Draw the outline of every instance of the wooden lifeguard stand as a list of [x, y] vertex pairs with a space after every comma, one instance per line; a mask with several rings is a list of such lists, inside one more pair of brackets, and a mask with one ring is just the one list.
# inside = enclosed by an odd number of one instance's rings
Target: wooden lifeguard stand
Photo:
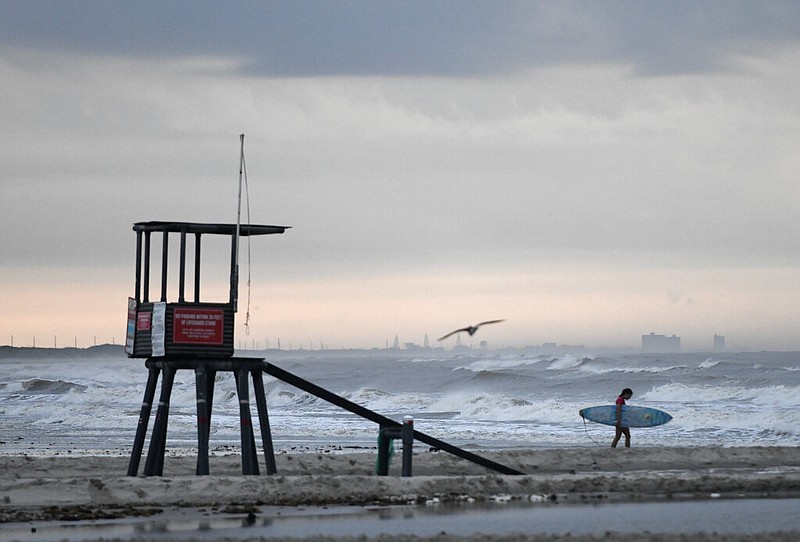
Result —
[[[134, 223], [133, 229], [136, 233], [136, 266], [135, 297], [129, 298], [126, 349], [128, 357], [145, 358], [149, 374], [127, 475], [137, 475], [159, 375], [163, 372], [160, 397], [144, 471], [145, 476], [162, 475], [171, 390], [177, 369], [189, 369], [195, 371], [197, 394], [198, 447], [197, 474], [208, 474], [208, 444], [215, 375], [218, 370], [235, 372], [240, 409], [243, 474], [259, 474], [256, 449], [250, 414], [248, 376], [252, 376], [268, 473], [275, 473], [274, 458], [262, 376], [263, 359], [234, 357], [234, 325], [238, 294], [238, 245], [240, 238], [284, 233], [288, 226], [151, 221]], [[212, 302], [201, 300], [201, 251], [203, 238], [210, 235], [228, 237], [230, 241], [230, 288], [227, 302]], [[179, 240], [177, 298], [168, 299], [168, 278], [176, 275], [170, 273], [170, 239], [177, 236]], [[154, 236], [161, 245], [160, 291], [157, 297], [151, 296], [151, 252]], [[187, 248], [193, 246], [193, 292], [189, 299], [186, 294]]]

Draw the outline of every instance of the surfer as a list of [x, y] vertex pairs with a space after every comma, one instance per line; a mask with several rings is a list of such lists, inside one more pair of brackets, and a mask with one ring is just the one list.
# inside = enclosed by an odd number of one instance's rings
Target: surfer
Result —
[[619, 440], [623, 434], [625, 437], [625, 447], [629, 448], [631, 444], [631, 436], [629, 427], [622, 427], [622, 408], [632, 396], [634, 392], [629, 388], [624, 388], [616, 400], [616, 415], [615, 436], [610, 447], [616, 448]]

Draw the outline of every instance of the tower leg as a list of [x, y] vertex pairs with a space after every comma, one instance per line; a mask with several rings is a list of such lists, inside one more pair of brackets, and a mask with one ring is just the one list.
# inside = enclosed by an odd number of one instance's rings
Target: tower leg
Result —
[[127, 474], [129, 476], [137, 476], [150, 416], [154, 397], [160, 370], [154, 367], [150, 367], [141, 410]]
[[209, 407], [206, 395], [208, 388], [208, 374], [204, 367], [198, 367], [195, 369], [196, 385], [196, 391], [198, 439], [198, 450], [196, 474], [201, 475], [205, 475], [209, 474], [209, 459], [208, 455], [209, 435], [210, 431], [209, 424]]
[[245, 475], [258, 474], [258, 465], [255, 455], [255, 446], [250, 409], [248, 377], [249, 370], [241, 369], [235, 370], [240, 411], [241, 448], [242, 456], [242, 473]]
[[402, 476], [407, 477], [412, 476], [412, 462], [414, 437], [413, 420], [413, 416], [404, 416], [403, 423], [401, 430], [401, 435], [403, 447], [402, 460]]
[[207, 410], [207, 414], [209, 429], [209, 433], [206, 437], [207, 445], [210, 435], [210, 427], [212, 416], [212, 410], [215, 386], [215, 380], [217, 371], [207, 367], [207, 385], [206, 390]]
[[252, 374], [254, 389], [257, 405], [262, 442], [264, 449], [267, 472], [269, 476], [277, 473], [272, 439], [265, 393], [262, 374], [260, 370], [254, 370]]
[[145, 476], [150, 476], [154, 475], [161, 476], [163, 473], [163, 467], [170, 397], [175, 375], [175, 369], [166, 366], [163, 371], [163, 377], [161, 387], [161, 393], [152, 435], [145, 465]]

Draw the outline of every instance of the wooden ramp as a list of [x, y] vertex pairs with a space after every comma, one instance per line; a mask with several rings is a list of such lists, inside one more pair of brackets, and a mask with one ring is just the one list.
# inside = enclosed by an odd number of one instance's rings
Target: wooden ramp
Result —
[[[400, 423], [346, 399], [268, 362], [263, 362], [263, 368], [264, 372], [289, 384], [303, 390], [346, 410], [377, 423], [382, 427], [389, 427], [402, 428]], [[520, 475], [524, 473], [485, 458], [416, 430], [413, 433], [414, 439], [495, 471], [503, 474]]]

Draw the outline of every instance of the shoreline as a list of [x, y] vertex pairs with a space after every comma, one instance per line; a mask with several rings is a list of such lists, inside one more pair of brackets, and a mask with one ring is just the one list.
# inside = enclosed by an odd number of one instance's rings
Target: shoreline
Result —
[[[481, 504], [501, 502], [533, 503], [540, 502], [597, 503], [610, 504], [678, 499], [773, 498], [800, 497], [800, 449], [792, 447], [750, 447], [734, 448], [688, 447], [612, 449], [611, 448], [522, 449], [486, 452], [480, 455], [527, 473], [523, 475], [501, 475], [444, 452], [414, 450], [412, 477], [400, 477], [400, 455], [394, 456], [388, 477], [374, 475], [376, 451], [276, 453], [277, 475], [241, 476], [241, 457], [237, 454], [210, 456], [210, 476], [194, 475], [196, 459], [193, 455], [166, 455], [163, 477], [147, 477], [126, 475], [129, 456], [0, 455], [0, 523], [125, 518], [165, 514], [165, 510], [210, 507], [222, 514], [225, 510], [243, 513], [270, 506], [299, 507], [415, 505], [436, 503]], [[384, 540], [417, 540], [401, 536]], [[265, 472], [263, 456], [259, 456], [261, 471]], [[737, 540], [731, 537], [708, 540]], [[546, 537], [529, 539], [560, 540]], [[494, 540], [490, 537], [470, 540]]]
[[[668, 470], [724, 469], [759, 469], [785, 467], [800, 467], [800, 447], [779, 446], [713, 447], [617, 447], [586, 446], [582, 447], [511, 448], [492, 450], [471, 450], [480, 456], [521, 471], [526, 475], [592, 472], [622, 472]], [[126, 474], [131, 450], [42, 450], [27, 452], [4, 452], [0, 446], [0, 465], [8, 468], [0, 473], [0, 481], [43, 473], [51, 477], [60, 478], [75, 473], [98, 476], [121, 476]], [[377, 447], [344, 447], [331, 447], [276, 449], [275, 456], [278, 475], [374, 475]], [[413, 450], [413, 476], [491, 475], [493, 471], [446, 452], [418, 445]], [[196, 463], [196, 448], [168, 448], [164, 462], [164, 477], [193, 475]], [[212, 451], [209, 455], [210, 475], [240, 475], [241, 456], [235, 446], [225, 450]], [[401, 451], [397, 451], [392, 461], [390, 473], [400, 474]], [[259, 450], [258, 459], [264, 471], [264, 456]], [[140, 464], [140, 477], [146, 454], [145, 449]]]

